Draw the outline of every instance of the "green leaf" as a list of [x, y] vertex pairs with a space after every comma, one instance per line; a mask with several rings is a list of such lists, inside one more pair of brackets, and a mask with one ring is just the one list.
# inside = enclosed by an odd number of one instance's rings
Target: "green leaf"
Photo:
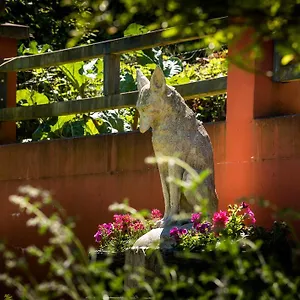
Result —
[[35, 41], [31, 41], [29, 45], [29, 49], [27, 51], [28, 54], [38, 54], [37, 42]]
[[85, 124], [85, 131], [86, 135], [94, 135], [99, 134], [99, 132], [92, 119], [90, 117], [87, 122]]
[[131, 23], [124, 32], [124, 36], [130, 36], [143, 34], [149, 32], [149, 30], [144, 26], [135, 23]]
[[96, 62], [97, 74], [97, 78], [101, 80], [103, 80], [103, 71], [104, 67], [103, 63], [103, 59], [98, 59], [97, 64]]
[[59, 116], [56, 123], [54, 124], [56, 125], [51, 126], [51, 131], [54, 132], [61, 130], [62, 130], [62, 129], [65, 124], [66, 123], [76, 118], [76, 116], [74, 113], [73, 115], [63, 116]]
[[62, 136], [65, 137], [71, 137], [80, 136], [84, 136], [85, 130], [85, 123], [84, 119], [79, 119], [81, 120], [75, 120], [67, 122], [64, 123], [62, 130]]
[[84, 64], [83, 62], [75, 62], [77, 63], [72, 63], [63, 65], [59, 67], [61, 70], [67, 77], [74, 87], [74, 89], [75, 87], [78, 91], [82, 85], [85, 81], [86, 80], [86, 76], [82, 75], [82, 72]]
[[168, 29], [163, 32], [162, 33], [162, 37], [167, 38], [173, 37], [174, 36], [178, 34], [178, 29], [175, 27], [170, 28]]
[[122, 93], [136, 90], [136, 84], [132, 74], [126, 71], [124, 73], [120, 75], [120, 92]]
[[49, 100], [47, 96], [33, 90], [31, 91], [27, 89], [23, 89], [17, 91], [16, 99], [18, 104], [23, 106], [38, 105], [45, 104], [49, 103]]
[[144, 66], [148, 64], [155, 64], [155, 63], [152, 58], [147, 55], [142, 51], [138, 51], [137, 54], [137, 63], [140, 65]]
[[294, 55], [292, 54], [286, 54], [288, 55], [284, 55], [281, 60], [282, 65], [286, 65], [291, 62], [294, 58]]

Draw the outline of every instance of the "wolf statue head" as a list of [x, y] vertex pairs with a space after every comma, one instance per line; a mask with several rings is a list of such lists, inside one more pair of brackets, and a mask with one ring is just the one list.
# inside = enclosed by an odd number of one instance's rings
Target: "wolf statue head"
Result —
[[138, 68], [137, 71], [137, 84], [139, 95], [136, 106], [139, 112], [140, 116], [140, 132], [144, 133], [151, 127], [153, 127], [163, 111], [167, 108], [166, 104], [164, 100], [168, 98], [168, 96], [174, 89], [166, 84], [166, 82], [164, 74], [160, 67], [157, 66], [152, 75], [150, 82], [147, 78]]

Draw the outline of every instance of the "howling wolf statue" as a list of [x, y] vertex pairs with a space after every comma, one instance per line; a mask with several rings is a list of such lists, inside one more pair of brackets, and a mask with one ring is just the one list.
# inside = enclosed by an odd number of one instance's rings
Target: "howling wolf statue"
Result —
[[[209, 136], [202, 124], [197, 120], [195, 115], [191, 109], [186, 105], [184, 100], [178, 92], [172, 87], [167, 85], [162, 70], [157, 66], [149, 81], [138, 68], [137, 73], [137, 83], [139, 94], [138, 100], [136, 106], [140, 115], [140, 132], [145, 133], [151, 126], [152, 130], [152, 141], [155, 155], [176, 156], [188, 164], [199, 173], [204, 170], [209, 169], [211, 173], [198, 188], [199, 195], [208, 199], [207, 213], [210, 217], [218, 209], [218, 198], [215, 190], [214, 175], [213, 152]], [[196, 203], [195, 196], [190, 193], [184, 192], [174, 183], [167, 180], [168, 176], [186, 181], [189, 181], [189, 174], [182, 168], [177, 165], [163, 164], [158, 165], [165, 205], [165, 210], [163, 219], [158, 222], [158, 227], [164, 227], [174, 222], [173, 217], [181, 212], [191, 213]]]

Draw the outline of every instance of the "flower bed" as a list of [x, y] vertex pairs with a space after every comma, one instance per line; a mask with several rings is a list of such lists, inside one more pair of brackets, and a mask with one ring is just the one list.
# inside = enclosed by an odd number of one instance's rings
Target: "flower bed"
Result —
[[147, 232], [154, 228], [156, 223], [162, 216], [161, 212], [157, 209], [152, 209], [150, 216], [149, 214], [141, 220], [129, 214], [115, 214], [113, 217], [113, 222], [98, 225], [98, 229], [94, 236], [95, 240], [99, 247], [99, 252], [108, 252], [116, 253], [123, 252], [131, 248], [136, 240]]
[[[187, 265], [180, 258], [182, 253], [201, 253], [205, 252], [213, 258], [216, 251], [226, 243], [233, 244], [232, 249], [238, 244], [238, 253], [251, 252], [251, 247], [259, 247], [261, 253], [265, 256], [277, 261], [284, 268], [291, 269], [292, 265], [292, 260], [291, 247], [289, 239], [289, 230], [286, 224], [282, 222], [274, 222], [272, 228], [268, 229], [256, 225], [255, 215], [247, 203], [243, 202], [239, 205], [229, 205], [227, 211], [220, 211], [215, 213], [211, 221], [209, 221], [199, 212], [191, 214], [191, 218], [192, 228], [189, 230], [174, 226], [170, 231], [170, 235], [174, 240], [174, 249], [170, 251], [159, 251], [167, 264], [175, 263], [182, 266]], [[101, 260], [110, 255], [112, 255], [115, 266], [122, 267], [125, 263], [125, 257], [124, 253], [131, 248], [135, 241], [144, 234], [155, 227], [155, 223], [163, 216], [159, 210], [153, 209], [150, 215], [146, 216], [142, 221], [129, 214], [115, 214], [112, 223], [108, 223], [100, 224], [94, 237], [99, 246], [97, 253], [97, 259]], [[203, 262], [199, 262], [203, 267]]]

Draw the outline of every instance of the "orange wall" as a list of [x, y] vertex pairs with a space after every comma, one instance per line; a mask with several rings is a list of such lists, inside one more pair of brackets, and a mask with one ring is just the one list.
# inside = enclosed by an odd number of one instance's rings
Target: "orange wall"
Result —
[[[14, 246], [23, 247], [30, 243], [36, 242], [34, 231], [24, 228], [25, 214], [16, 215], [17, 210], [15, 206], [9, 203], [8, 196], [15, 193], [20, 185], [28, 184], [50, 190], [55, 198], [67, 210], [67, 215], [77, 217], [77, 233], [85, 245], [93, 244], [93, 235], [99, 223], [111, 220], [112, 213], [108, 213], [108, 206], [115, 202], [121, 202], [124, 198], [128, 198], [132, 206], [138, 209], [147, 208], [158, 208], [163, 210], [163, 200], [158, 172], [155, 166], [144, 164], [144, 158], [153, 155], [151, 140], [151, 133], [143, 134], [134, 131], [133, 133], [107, 135], [23, 144], [13, 144], [0, 146], [0, 157], [1, 161], [0, 176], [0, 200], [1, 204], [0, 219], [0, 237], [6, 237]], [[224, 161], [225, 123], [218, 123], [207, 126], [216, 150], [215, 156], [217, 177], [221, 171], [222, 165], [218, 163]]]
[[[107, 209], [110, 204], [128, 198], [132, 206], [138, 209], [147, 208], [156, 208], [163, 209], [163, 200], [157, 167], [144, 164], [144, 158], [153, 154], [151, 139], [151, 133], [141, 134], [137, 132], [108, 135], [23, 144], [0, 145], [1, 166], [0, 171], [0, 199], [1, 203], [0, 218], [0, 237], [5, 237], [13, 246], [22, 247], [36, 242], [35, 231], [24, 227], [25, 214], [16, 215], [18, 209], [8, 201], [9, 195], [14, 194], [20, 185], [28, 184], [50, 190], [55, 198], [66, 210], [68, 215], [77, 218], [77, 233], [85, 245], [93, 244], [93, 235], [99, 223], [111, 220], [112, 215]], [[206, 124], [214, 147], [217, 189], [220, 200], [220, 208], [224, 209], [226, 205], [241, 197], [260, 196], [276, 204], [300, 210], [300, 204], [298, 200], [300, 193], [299, 177], [300, 161], [300, 115], [256, 120], [251, 124], [254, 139], [253, 143], [255, 151], [252, 157], [227, 161], [226, 128], [225, 122]], [[270, 224], [270, 216], [266, 216], [264, 210], [256, 208], [259, 223]], [[245, 142], [237, 140], [235, 146], [237, 152], [243, 152]]]

